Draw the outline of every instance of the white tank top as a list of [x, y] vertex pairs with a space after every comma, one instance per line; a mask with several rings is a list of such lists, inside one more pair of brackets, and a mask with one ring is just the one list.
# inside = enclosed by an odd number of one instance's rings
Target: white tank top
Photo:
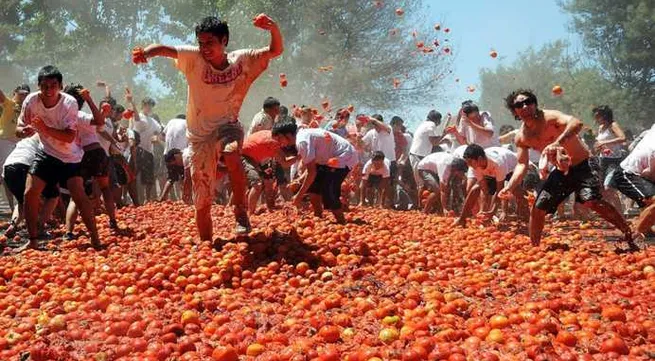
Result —
[[[605, 149], [609, 149], [609, 152], [601, 150], [599, 156], [606, 158], [621, 158], [623, 155], [623, 148], [622, 144], [612, 144], [603, 148]], [[596, 140], [600, 142], [601, 141], [613, 140], [613, 139], [617, 138], [616, 134], [612, 131], [611, 126], [604, 129], [605, 130], [600, 130]]]

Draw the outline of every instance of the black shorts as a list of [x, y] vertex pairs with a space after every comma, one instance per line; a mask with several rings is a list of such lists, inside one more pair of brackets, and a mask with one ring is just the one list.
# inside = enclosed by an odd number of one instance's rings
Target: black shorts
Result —
[[384, 178], [380, 175], [368, 175], [366, 180], [365, 181], [367, 186], [370, 187], [378, 187], [382, 183], [383, 179], [390, 179], [388, 178]]
[[183, 166], [176, 165], [172, 164], [168, 164], [166, 165], [167, 169], [167, 174], [168, 172], [167, 180], [171, 182], [177, 182], [184, 179], [184, 174], [185, 170]]
[[26, 186], [26, 181], [30, 166], [23, 164], [11, 164], [4, 166], [4, 177], [5, 183], [11, 192], [17, 200], [19, 204], [23, 204], [24, 198], [24, 194]]
[[121, 186], [128, 184], [129, 180], [127, 169], [127, 163], [124, 158], [120, 155], [112, 155], [111, 159], [115, 175], [115, 180], [118, 185]]
[[279, 187], [280, 186], [285, 185], [289, 183], [286, 172], [282, 165], [276, 162], [274, 166], [274, 174], [276, 181]]
[[341, 209], [341, 186], [350, 171], [348, 168], [332, 168], [325, 165], [317, 165], [317, 173], [314, 181], [310, 186], [307, 193], [321, 195], [323, 205], [325, 209], [332, 210], [336, 210]]
[[141, 177], [141, 183], [145, 185], [151, 185], [155, 184], [155, 162], [153, 154], [140, 148], [139, 147], [140, 151], [137, 151], [137, 160], [138, 170]]
[[[30, 166], [23, 164], [17, 163], [4, 166], [4, 178], [7, 186], [18, 202], [18, 204], [23, 204], [27, 178]], [[57, 185], [47, 185], [42, 194], [44, 198], [51, 199], [59, 196], [59, 191]]]
[[94, 177], [107, 177], [109, 174], [109, 159], [105, 152], [103, 148], [96, 148], [85, 152], [81, 164], [81, 168], [80, 172], [85, 181]]
[[538, 195], [534, 206], [549, 213], [554, 213], [557, 209], [558, 205], [566, 199], [570, 194], [575, 192], [577, 202], [582, 203], [589, 201], [602, 199], [598, 162], [596, 158], [592, 157], [574, 166], [570, 167], [568, 174], [565, 175], [560, 171], [556, 169], [551, 172]]
[[110, 187], [115, 188], [121, 187], [119, 183], [117, 175], [116, 166], [114, 163], [114, 159], [109, 157], [108, 158], [108, 162], [107, 164], [109, 180]]
[[76, 177], [80, 177], [81, 163], [65, 163], [58, 159], [47, 154], [43, 150], [39, 150], [36, 154], [29, 171], [29, 173], [41, 179], [49, 186], [57, 187], [59, 185], [65, 186], [70, 178]]
[[267, 173], [265, 169], [262, 169], [262, 167], [249, 157], [242, 156], [242, 162], [247, 181], [250, 188], [261, 185], [264, 179], [272, 179], [274, 175], [272, 169]]
[[620, 170], [620, 164], [624, 158], [618, 158], [601, 157], [599, 160], [600, 171], [602, 183], [605, 188], [609, 187], [612, 180], [613, 175], [616, 171]]
[[643, 177], [626, 171], [619, 167], [619, 169], [614, 171], [610, 184], [611, 186], [619, 191], [627, 197], [636, 202], [640, 207], [644, 207], [646, 205], [645, 201], [655, 195], [655, 183]]
[[[485, 176], [485, 181], [487, 185], [487, 190], [489, 195], [493, 195], [498, 191], [497, 188], [497, 183], [495, 178], [491, 177]], [[505, 177], [504, 181], [508, 181], [512, 178], [513, 172], [511, 172]]]
[[423, 183], [424, 188], [432, 192], [436, 192], [439, 190], [440, 182], [438, 175], [430, 171], [426, 170], [418, 170], [418, 173]]

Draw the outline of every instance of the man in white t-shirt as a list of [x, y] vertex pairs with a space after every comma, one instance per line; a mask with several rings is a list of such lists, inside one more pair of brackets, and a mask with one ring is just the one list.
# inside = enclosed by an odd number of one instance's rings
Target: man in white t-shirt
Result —
[[428, 114], [426, 120], [422, 122], [414, 133], [414, 135], [409, 153], [410, 161], [414, 170], [421, 159], [432, 153], [433, 147], [439, 144], [439, 143], [443, 137], [442, 133], [438, 131], [437, 127], [441, 124], [442, 116], [437, 110], [431, 110]]
[[269, 97], [265, 99], [263, 104], [263, 108], [255, 115], [250, 125], [247, 135], [248, 136], [256, 132], [263, 130], [271, 130], [275, 121], [279, 117], [280, 113], [280, 107], [281, 105], [279, 100], [273, 97]]
[[162, 132], [165, 138], [165, 145], [164, 154], [168, 153], [170, 150], [174, 149], [183, 150], [187, 148], [188, 144], [186, 119], [186, 115], [182, 114], [178, 114], [174, 119], [172, 119], [167, 123]]
[[295, 146], [306, 170], [307, 174], [300, 188], [294, 197], [293, 203], [299, 208], [305, 195], [309, 193], [315, 216], [322, 217], [323, 208], [330, 210], [335, 217], [338, 223], [345, 223], [345, 219], [341, 197], [341, 186], [349, 173], [359, 162], [356, 150], [350, 142], [336, 134], [331, 133], [323, 129], [304, 129], [298, 130], [295, 122], [276, 122], [272, 131], [272, 136], [282, 147]]
[[[84, 152], [80, 167], [80, 173], [85, 183], [85, 190], [88, 197], [93, 195], [94, 184], [96, 183], [102, 194], [105, 209], [109, 218], [109, 226], [113, 229], [118, 229], [115, 213], [115, 204], [109, 174], [109, 158], [100, 143], [99, 131], [104, 130], [105, 126], [103, 121], [109, 114], [110, 109], [106, 107], [106, 113], [102, 113], [97, 107], [94, 102], [81, 85], [77, 84], [71, 84], [64, 89], [65, 93], [75, 98], [79, 109], [83, 109], [85, 102], [93, 114], [87, 113], [81, 110], [78, 111], [78, 138]], [[63, 239], [70, 240], [74, 239], [73, 229], [77, 219], [78, 209], [76, 202], [70, 201], [66, 216], [66, 233]]]
[[[30, 137], [20, 140], [5, 161], [2, 171], [2, 175], [6, 185], [11, 193], [17, 200], [17, 204], [12, 207], [13, 211], [10, 222], [10, 226], [5, 230], [4, 235], [9, 238], [14, 237], [18, 228], [24, 217], [24, 196], [29, 170], [34, 159], [41, 146], [38, 134], [35, 134]], [[56, 185], [46, 186], [42, 193], [47, 205], [58, 199], [59, 193]]]
[[[380, 114], [374, 114], [373, 116], [367, 117], [366, 121], [371, 127], [362, 138], [362, 141], [366, 150], [372, 153], [379, 151], [383, 153], [390, 162], [390, 181], [386, 192], [388, 201], [392, 206], [395, 201], [395, 192], [392, 191], [395, 187], [398, 170], [396, 159], [395, 141], [393, 131], [391, 126], [384, 123], [383, 118]], [[358, 116], [362, 121], [366, 116]]]
[[655, 222], [655, 132], [651, 129], [635, 147], [631, 153], [620, 163], [620, 168], [613, 174], [610, 185], [638, 204], [643, 210], [639, 218], [637, 225], [637, 231], [641, 233], [652, 235], [652, 227]]
[[[18, 140], [16, 137], [16, 121], [21, 109], [22, 104], [26, 97], [30, 92], [30, 87], [24, 83], [14, 88], [13, 97], [7, 97], [0, 89], [0, 165], [4, 164], [6, 159], [13, 150]], [[0, 177], [0, 182], [3, 186], [5, 195], [10, 208], [14, 209], [14, 203], [10, 190], [4, 182], [2, 177]]]
[[495, 132], [493, 121], [489, 112], [480, 112], [478, 106], [472, 102], [468, 101], [462, 104], [459, 116], [459, 123], [455, 126], [448, 127], [445, 131], [455, 136], [460, 144], [477, 144], [484, 148], [499, 146], [498, 136]]
[[143, 150], [138, 153], [140, 155], [137, 161], [137, 175], [140, 184], [145, 191], [145, 197], [142, 204], [155, 199], [155, 159], [153, 145], [153, 137], [159, 134], [162, 130], [161, 125], [152, 116], [152, 110], [156, 104], [154, 100], [147, 97], [142, 100], [142, 113], [139, 112], [133, 100], [133, 97], [129, 89], [126, 92], [126, 102], [132, 109], [134, 115], [130, 120], [129, 129], [139, 133], [140, 137], [139, 147]]
[[261, 14], [254, 19], [254, 26], [271, 32], [271, 43], [267, 48], [238, 50], [229, 53], [225, 52], [229, 39], [229, 31], [227, 23], [215, 17], [206, 17], [196, 26], [195, 33], [200, 47], [186, 46], [171, 47], [153, 44], [144, 49], [138, 48], [133, 51], [133, 62], [145, 64], [150, 57], [162, 56], [176, 59], [176, 66], [187, 78], [189, 93], [187, 107], [187, 123], [191, 157], [191, 171], [196, 220], [201, 240], [212, 241], [211, 207], [216, 180], [218, 153], [221, 152], [225, 160], [233, 191], [232, 202], [234, 206], [238, 234], [249, 233], [251, 228], [246, 209], [246, 181], [240, 154], [244, 133], [238, 118], [243, 101], [251, 85], [268, 66], [270, 60], [283, 54], [283, 42], [281, 33], [276, 23], [268, 16]]
[[427, 156], [420, 161], [417, 166], [417, 171], [422, 180], [422, 188], [430, 192], [423, 208], [424, 213], [430, 213], [436, 210], [438, 214], [442, 215], [449, 211], [451, 202], [449, 198], [451, 194], [450, 190], [451, 178], [462, 179], [468, 170], [468, 165], [462, 158], [453, 154], [445, 152], [436, 152]]
[[84, 222], [90, 234], [92, 245], [97, 248], [101, 246], [96, 228], [95, 219], [90, 202], [84, 191], [83, 182], [80, 172], [80, 165], [83, 155], [83, 150], [77, 138], [78, 118], [78, 106], [75, 98], [61, 92], [63, 76], [55, 66], [45, 66], [39, 71], [38, 80], [40, 91], [29, 95], [24, 102], [18, 121], [17, 135], [22, 138], [31, 136], [35, 133], [39, 134], [42, 148], [36, 155], [31, 167], [25, 194], [25, 213], [30, 241], [25, 247], [38, 248], [38, 217], [41, 192], [49, 185], [66, 184], [73, 200], [78, 204]]
[[382, 207], [388, 188], [391, 172], [391, 163], [380, 150], [373, 153], [372, 158], [365, 163], [363, 167], [361, 184], [360, 189], [360, 197], [359, 206], [363, 206], [365, 204], [369, 189], [378, 190], [377, 199], [375, 203], [377, 207]]
[[[471, 144], [466, 147], [463, 157], [467, 164], [472, 170], [477, 182], [468, 193], [463, 207], [461, 216], [455, 220], [455, 225], [465, 225], [465, 221], [473, 207], [480, 197], [480, 194], [492, 196], [489, 210], [481, 210], [488, 215], [494, 214], [498, 201], [496, 195], [499, 190], [503, 189], [505, 182], [511, 178], [512, 173], [518, 162], [516, 154], [503, 147], [493, 147], [485, 149], [476, 144]], [[518, 214], [528, 214], [527, 203], [525, 199], [525, 193], [522, 187], [517, 187], [514, 193], [518, 206]], [[504, 211], [500, 218], [504, 219]]]

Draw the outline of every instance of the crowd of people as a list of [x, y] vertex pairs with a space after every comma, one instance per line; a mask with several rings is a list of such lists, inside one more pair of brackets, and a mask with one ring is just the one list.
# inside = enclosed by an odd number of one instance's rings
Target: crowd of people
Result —
[[[11, 99], [0, 92], [3, 181], [14, 212], [6, 236], [26, 239], [22, 248], [41, 248], [56, 217], [65, 225], [65, 239], [75, 239], [74, 226], [79, 212], [93, 247], [102, 247], [96, 228], [96, 214], [107, 213], [110, 228], [117, 230], [116, 208], [170, 199], [193, 204], [200, 240], [212, 240], [211, 204], [232, 204], [239, 236], [251, 232], [250, 215], [275, 209], [288, 202], [321, 218], [326, 208], [342, 224], [349, 207], [382, 207], [403, 211], [413, 210], [454, 217], [453, 226], [466, 226], [470, 216], [503, 223], [511, 214], [528, 223], [532, 244], [539, 245], [547, 214], [566, 215], [563, 205], [575, 193], [574, 216], [588, 218], [588, 208], [620, 230], [631, 249], [636, 235], [651, 235], [655, 214], [655, 126], [648, 124], [631, 144], [608, 106], [595, 107], [592, 114], [599, 127], [595, 137], [577, 117], [540, 108], [534, 92], [519, 89], [506, 97], [508, 112], [521, 123], [517, 130], [510, 126], [497, 127], [490, 114], [468, 99], [454, 115], [431, 111], [412, 133], [399, 115], [387, 122], [381, 114], [353, 114], [354, 106], [339, 108], [328, 121], [317, 109], [305, 106], [287, 108], [273, 97], [267, 97], [246, 132], [237, 116], [250, 85], [283, 50], [282, 36], [274, 20], [263, 14], [254, 19], [254, 25], [272, 33], [269, 47], [226, 52], [230, 34], [226, 23], [212, 16], [202, 20], [195, 29], [198, 46], [168, 46], [156, 44], [132, 50], [134, 64], [146, 63], [153, 57], [171, 58], [187, 79], [189, 92], [186, 112], [163, 124], [155, 113], [156, 101], [145, 96], [137, 107], [131, 90], [126, 88], [122, 106], [105, 82], [98, 82], [105, 94], [97, 105], [88, 89], [79, 84], [65, 85], [61, 72], [54, 66], [44, 66], [38, 74], [38, 92], [23, 84], [15, 88]], [[634, 232], [625, 218], [634, 204], [642, 209]]]

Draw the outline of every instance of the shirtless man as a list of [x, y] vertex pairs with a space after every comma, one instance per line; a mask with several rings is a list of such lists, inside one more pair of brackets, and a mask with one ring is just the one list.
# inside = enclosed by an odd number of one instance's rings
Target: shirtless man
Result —
[[597, 171], [596, 160], [577, 135], [584, 125], [579, 119], [555, 110], [539, 109], [536, 96], [529, 90], [520, 89], [511, 93], [506, 99], [506, 105], [517, 119], [523, 122], [515, 141], [517, 151], [518, 163], [509, 182], [499, 194], [500, 198], [509, 196], [520, 184], [528, 169], [529, 159], [529, 149], [551, 153], [556, 152], [558, 147], [563, 147], [571, 158], [570, 168], [566, 174], [558, 170], [553, 170], [548, 177], [542, 189], [539, 193], [530, 215], [529, 233], [533, 245], [539, 245], [547, 213], [555, 213], [558, 205], [575, 191], [576, 201], [593, 210], [610, 223], [623, 232], [625, 241], [634, 249], [631, 229], [621, 214], [601, 197], [601, 183]]

